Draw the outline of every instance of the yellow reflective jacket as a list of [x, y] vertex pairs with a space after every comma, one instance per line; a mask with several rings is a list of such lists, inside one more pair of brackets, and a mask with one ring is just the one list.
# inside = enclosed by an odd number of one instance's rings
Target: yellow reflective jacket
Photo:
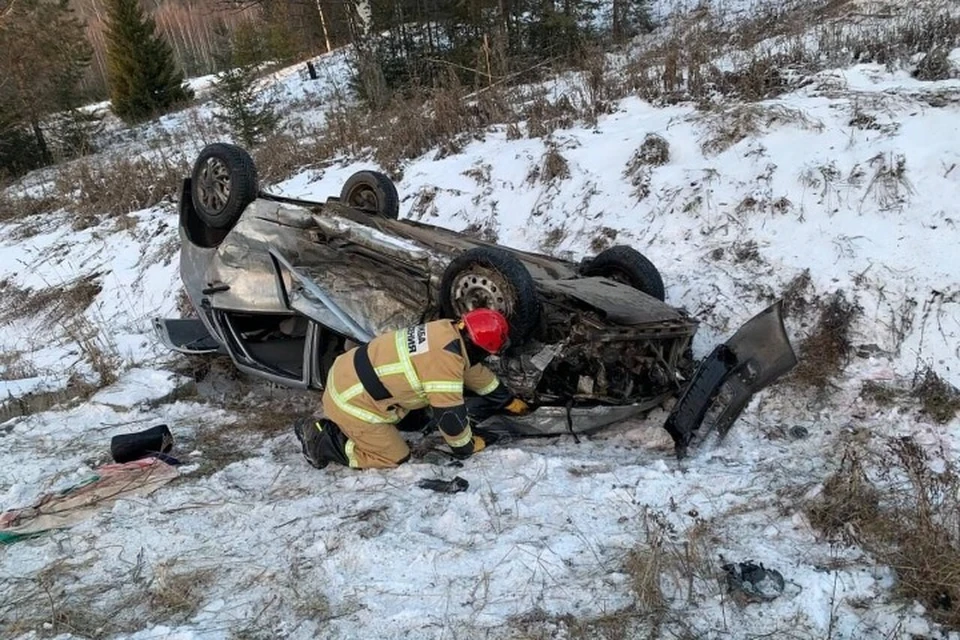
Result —
[[[428, 407], [447, 408], [462, 405], [464, 388], [481, 396], [493, 392], [500, 384], [494, 373], [480, 363], [470, 367], [463, 338], [451, 320], [438, 320], [378, 336], [364, 347], [352, 349], [337, 358], [328, 377], [326, 393], [342, 411], [364, 423], [396, 423], [410, 410]], [[368, 361], [389, 397], [381, 399], [373, 397], [362, 381], [355, 362], [358, 349], [365, 349]]]

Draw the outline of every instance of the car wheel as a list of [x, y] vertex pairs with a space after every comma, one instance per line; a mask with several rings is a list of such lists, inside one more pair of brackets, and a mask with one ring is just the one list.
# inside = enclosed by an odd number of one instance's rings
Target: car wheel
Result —
[[399, 202], [398, 193], [394, 183], [389, 177], [382, 173], [374, 171], [360, 171], [351, 175], [342, 187], [339, 199], [344, 204], [371, 214], [379, 215], [391, 219], [397, 219], [399, 215]]
[[482, 307], [494, 309], [503, 313], [510, 325], [511, 341], [518, 343], [527, 338], [539, 322], [540, 305], [534, 282], [527, 269], [515, 256], [504, 250], [491, 247], [478, 247], [469, 250], [455, 258], [444, 271], [440, 287], [441, 309], [447, 317], [456, 318], [473, 309]]
[[581, 275], [589, 277], [594, 276], [605, 277], [628, 285], [662, 301], [665, 299], [665, 289], [661, 275], [653, 263], [640, 253], [631, 247], [623, 245], [618, 245], [605, 250], [584, 265], [581, 269]]
[[214, 143], [203, 148], [194, 164], [191, 183], [191, 195], [197, 215], [208, 226], [215, 229], [229, 229], [238, 221], [246, 206], [256, 198], [258, 191], [258, 180], [255, 164], [250, 155], [241, 147], [224, 143]]

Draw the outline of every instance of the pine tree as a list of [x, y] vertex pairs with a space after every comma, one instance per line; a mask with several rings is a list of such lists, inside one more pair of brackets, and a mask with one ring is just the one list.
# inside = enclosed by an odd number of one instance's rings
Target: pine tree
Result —
[[183, 74], [176, 68], [171, 47], [156, 30], [154, 19], [144, 14], [138, 0], [110, 0], [108, 10], [107, 53], [110, 93], [113, 111], [125, 121], [132, 122], [143, 120], [166, 111], [192, 98], [192, 91], [183, 83]]
[[281, 120], [277, 97], [269, 88], [265, 90], [257, 88], [259, 73], [255, 58], [258, 47], [248, 39], [250, 34], [241, 31], [234, 34], [232, 41], [220, 48], [223, 52], [218, 57], [218, 64], [225, 70], [218, 73], [212, 88], [213, 99], [218, 108], [214, 115], [216, 119], [226, 124], [235, 138], [247, 147], [251, 147], [276, 130]]

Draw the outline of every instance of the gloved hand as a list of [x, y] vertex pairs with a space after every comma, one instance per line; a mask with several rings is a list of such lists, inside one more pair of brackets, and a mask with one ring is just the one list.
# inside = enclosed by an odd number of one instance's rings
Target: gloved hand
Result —
[[530, 413], [531, 409], [529, 405], [519, 398], [514, 397], [504, 408], [505, 411], [513, 415], [522, 416]]

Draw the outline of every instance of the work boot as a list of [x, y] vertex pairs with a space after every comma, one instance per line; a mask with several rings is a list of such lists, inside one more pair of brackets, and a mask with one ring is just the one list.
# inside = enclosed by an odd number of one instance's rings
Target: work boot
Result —
[[348, 439], [334, 422], [328, 419], [302, 418], [295, 422], [294, 431], [300, 443], [304, 457], [314, 467], [320, 469], [324, 468], [331, 462], [335, 462], [344, 466], [349, 466], [349, 460], [346, 455], [345, 449]]

